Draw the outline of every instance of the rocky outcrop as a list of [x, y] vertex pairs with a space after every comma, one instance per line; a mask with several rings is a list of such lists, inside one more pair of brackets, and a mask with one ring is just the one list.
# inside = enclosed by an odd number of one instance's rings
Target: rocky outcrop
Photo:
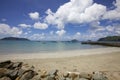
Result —
[[37, 74], [32, 68], [27, 70], [23, 69], [22, 70], [23, 63], [21, 62], [11, 62], [9, 59], [8, 61], [0, 62], [0, 80], [28, 80], [32, 79], [36, 74], [37, 76]]
[[118, 77], [120, 73], [120, 71], [118, 75], [117, 73], [119, 72], [114, 72], [114, 74], [110, 73], [111, 72], [102, 71], [98, 71], [91, 73], [80, 72], [76, 72], [72, 71], [74, 72], [69, 71], [61, 72], [58, 70], [57, 69], [49, 71], [43, 70], [43, 71], [41, 70], [35, 71], [35, 67], [33, 66], [30, 67], [28, 64], [24, 64], [21, 62], [13, 62], [9, 60], [7, 61], [1, 62], [0, 65], [0, 80], [113, 80], [115, 79], [111, 78], [111, 74], [113, 77], [114, 75], [116, 79], [119, 80], [119, 77]]

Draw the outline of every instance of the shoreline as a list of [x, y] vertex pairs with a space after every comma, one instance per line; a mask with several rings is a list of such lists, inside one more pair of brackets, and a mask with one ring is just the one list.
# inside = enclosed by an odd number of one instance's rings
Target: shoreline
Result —
[[[0, 55], [0, 61], [10, 60], [14, 62], [24, 62], [23, 66], [24, 64], [28, 70], [29, 69], [32, 67], [30, 66], [35, 67], [35, 71], [37, 72], [42, 71], [46, 71], [48, 72], [52, 70], [59, 70], [60, 73], [69, 72], [91, 73], [97, 71], [104, 72], [108, 74], [108, 76], [109, 80], [114, 80], [115, 77], [117, 79], [115, 80], [119, 80], [120, 78], [120, 49], [115, 47], [111, 47], [107, 48], [91, 49], [81, 51], [81, 50], [70, 51], [54, 53], [44, 54], [24, 54], [6, 55]], [[81, 55], [81, 53], [84, 53], [84, 55]]]
[[115, 47], [108, 47], [104, 48], [90, 49], [79, 50], [65, 51], [53, 52], [51, 52], [47, 53], [49, 52], [45, 53], [23, 53], [19, 54], [21, 53], [17, 54], [0, 54], [0, 60], [9, 60], [24, 59], [40, 59], [55, 58], [66, 58], [80, 56], [94, 55], [97, 54], [107, 54], [111, 53], [120, 52], [120, 49]]

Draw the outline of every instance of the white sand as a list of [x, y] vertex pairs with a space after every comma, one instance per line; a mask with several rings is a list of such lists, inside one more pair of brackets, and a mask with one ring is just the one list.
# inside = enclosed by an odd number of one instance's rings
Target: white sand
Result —
[[[109, 78], [109, 80], [119, 80], [120, 78], [120, 48], [110, 47], [108, 48], [101, 48], [95, 49], [79, 50], [67, 51], [51, 53], [43, 53], [37, 54], [39, 53], [31, 54], [18, 54], [0, 55], [0, 61], [7, 60], [9, 59], [15, 61], [21, 61], [25, 63], [25, 64], [29, 64], [28, 68], [29, 67], [33, 65], [37, 71], [39, 70], [43, 71], [44, 70], [51, 71], [49, 70], [58, 69], [62, 74], [62, 72], [71, 71], [88, 72], [99, 71], [103, 71], [108, 72]], [[109, 73], [113, 73], [111, 74], [110, 75]]]
[[120, 52], [120, 48], [114, 47], [106, 47], [108, 48], [103, 48], [91, 49], [79, 50], [65, 51], [56, 52], [50, 53], [31, 53], [33, 54], [29, 53], [31, 54], [27, 53], [15, 54], [1, 54], [0, 56], [0, 60], [9, 60], [24, 59], [37, 59], [52, 58], [58, 58], [73, 57], [82, 55], [86, 55], [101, 54], [105, 54], [109, 53]]

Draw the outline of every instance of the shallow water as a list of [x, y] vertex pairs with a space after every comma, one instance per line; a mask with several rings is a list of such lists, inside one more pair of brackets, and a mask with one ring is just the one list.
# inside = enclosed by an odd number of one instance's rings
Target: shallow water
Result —
[[92, 45], [83, 45], [79, 42], [42, 42], [28, 41], [0, 41], [0, 54], [5, 54], [20, 53], [40, 53], [55, 52], [60, 51], [75, 50], [80, 50], [87, 49], [96, 48], [100, 48], [104, 46]]

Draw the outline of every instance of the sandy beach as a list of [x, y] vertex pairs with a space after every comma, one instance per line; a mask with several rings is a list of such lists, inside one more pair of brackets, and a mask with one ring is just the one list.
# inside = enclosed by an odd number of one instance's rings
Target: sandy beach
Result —
[[65, 51], [61, 52], [49, 53], [43, 53], [37, 54], [39, 53], [31, 54], [18, 54], [4, 55], [0, 55], [0, 61], [9, 60], [11, 60], [15, 62], [24, 62], [25, 66], [26, 64], [30, 65], [26, 67], [29, 67], [34, 66], [36, 71], [48, 71], [56, 69], [58, 69], [61, 73], [64, 72], [70, 71], [71, 72], [75, 71], [76, 72], [84, 72], [91, 73], [95, 71], [100, 71], [107, 72], [107, 74], [109, 78], [109, 80], [119, 80], [120, 78], [120, 49], [116, 47], [109, 47], [105, 48], [91, 49], [81, 50]]
[[0, 55], [0, 61], [9, 60], [17, 61], [21, 61], [27, 63], [27, 64], [35, 66], [37, 70], [38, 69], [45, 70], [58, 69], [62, 71], [71, 71], [75, 70], [84, 72], [87, 71], [85, 72], [98, 71], [120, 71], [120, 49], [115, 47], [109, 47], [105, 48], [91, 49], [81, 50], [65, 51], [61, 52], [49, 53], [44, 54], [46, 53], [37, 54], [39, 53], [31, 54], [23, 54], [22, 52], [22, 54]]

